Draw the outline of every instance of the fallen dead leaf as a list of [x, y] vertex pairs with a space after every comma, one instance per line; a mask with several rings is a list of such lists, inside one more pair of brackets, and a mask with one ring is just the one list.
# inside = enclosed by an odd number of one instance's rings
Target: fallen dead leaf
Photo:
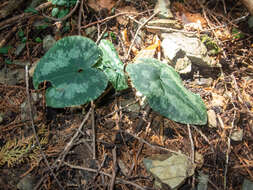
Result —
[[[136, 9], [132, 6], [127, 6], [117, 9], [119, 13], [129, 12], [130, 14], [130, 12], [133, 13], [138, 13]], [[116, 19], [119, 24], [124, 26], [128, 25], [129, 21], [129, 19], [124, 15], [117, 17]]]
[[88, 0], [87, 5], [93, 9], [97, 12], [101, 11], [102, 9], [106, 9], [110, 10], [115, 6], [116, 2], [115, 0]]

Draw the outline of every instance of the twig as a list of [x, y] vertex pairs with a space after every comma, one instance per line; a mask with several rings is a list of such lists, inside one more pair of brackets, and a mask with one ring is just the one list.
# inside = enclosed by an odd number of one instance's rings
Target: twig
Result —
[[126, 59], [128, 59], [133, 46], [138, 35], [140, 30], [155, 16], [160, 12], [156, 12], [158, 13], [155, 13], [149, 17], [146, 21], [141, 24], [137, 30], [131, 44], [129, 48], [128, 53], [126, 57]]
[[[96, 169], [81, 167], [82, 166], [77, 166], [70, 164], [66, 162], [64, 162], [65, 165], [73, 169], [75, 169], [87, 171], [96, 173], [97, 171]], [[138, 189], [142, 190], [146, 190], [146, 188], [144, 188], [137, 184], [123, 179], [116, 177], [116, 182], [120, 182], [126, 184], [131, 185], [137, 188]], [[111, 178], [112, 178], [112, 175], [109, 174], [102, 171], [99, 171], [100, 174], [107, 176]]]
[[42, 154], [43, 158], [44, 159], [48, 169], [49, 169], [51, 173], [55, 179], [57, 183], [60, 188], [60, 189], [64, 189], [63, 187], [57, 178], [56, 174], [54, 173], [52, 168], [50, 166], [45, 154], [42, 149], [42, 147], [39, 140], [35, 127], [34, 122], [32, 110], [30, 95], [29, 90], [29, 78], [28, 65], [26, 65], [25, 68], [25, 73], [26, 85], [26, 89], [28, 104], [29, 112], [29, 116], [31, 121], [33, 133], [35, 137], [37, 145], [39, 146], [40, 153]]
[[[195, 161], [195, 149], [193, 140], [191, 131], [190, 126], [191, 125], [187, 124], [188, 131], [191, 147], [192, 152], [191, 157], [191, 161], [193, 165]], [[194, 188], [195, 178], [193, 174], [192, 187], [193, 190]]]
[[116, 147], [114, 147], [113, 151], [112, 149], [113, 161], [113, 168], [111, 181], [110, 186], [110, 190], [113, 190], [114, 188], [115, 181], [116, 177], [117, 169], [118, 171], [117, 166], [117, 158], [116, 151]]
[[5, 35], [5, 36], [0, 42], [0, 48], [2, 48], [8, 41], [13, 35], [16, 31], [18, 27], [16, 25], [15, 28], [14, 26], [10, 32], [9, 31], [7, 35]]
[[[137, 132], [141, 130], [143, 124], [146, 119], [146, 118], [149, 114], [151, 110], [150, 106], [147, 105], [145, 109], [144, 113], [141, 119], [140, 119], [136, 128], [137, 128], [136, 130]], [[132, 165], [128, 173], [129, 176], [131, 176], [131, 174], [135, 166], [136, 162], [138, 159], [139, 155], [141, 152], [144, 146], [144, 142], [141, 142], [140, 148], [139, 148], [135, 158], [135, 161], [133, 161]], [[146, 128], [149, 128], [150, 124], [150, 122], [148, 122], [148, 124]]]
[[93, 22], [81, 27], [81, 29], [84, 29], [94, 25], [102, 23], [110, 20], [119, 16], [126, 15], [134, 14], [135, 15], [140, 15], [145, 13], [146, 11], [141, 13], [129, 12], [124, 12], [120, 13], [107, 17], [104, 19]]
[[104, 35], [107, 30], [107, 25], [104, 30], [102, 32], [98, 37], [96, 41], [96, 44], [98, 44], [103, 37]]
[[177, 154], [182, 154], [176, 151], [172, 150], [162, 147], [155, 145], [153, 145], [149, 143], [143, 139], [134, 134], [132, 134], [126, 131], [122, 130], [114, 130], [116, 131], [125, 133], [135, 138], [141, 142], [142, 142], [147, 145], [151, 147], [153, 149], [158, 149], [169, 152]]
[[72, 17], [72, 15], [77, 9], [79, 4], [79, 0], [77, 0], [75, 6], [69, 13], [70, 14], [68, 14], [62, 18], [57, 19], [57, 18], [52, 17], [48, 16], [43, 13], [42, 14], [45, 18], [55, 21], [64, 21], [70, 17], [71, 15]]
[[[225, 168], [224, 173], [224, 190], [226, 190], [227, 186], [227, 179], [226, 181], [227, 177], [228, 165], [229, 159], [229, 155], [231, 151], [231, 137], [234, 126], [234, 123], [236, 115], [236, 109], [234, 112], [232, 124], [230, 125], [232, 125], [229, 133], [229, 137], [227, 139], [228, 148], [226, 154]], [[235, 107], [234, 103], [232, 103], [234, 107], [235, 109]]]
[[103, 119], [107, 118], [115, 114], [115, 113], [127, 108], [128, 107], [132, 105], [137, 103], [139, 100], [137, 100], [133, 102], [126, 105], [126, 106], [118, 108], [120, 109], [115, 110], [112, 112], [104, 116]]
[[224, 0], [222, 0], [224, 12], [226, 16], [227, 14], [226, 4]]
[[238, 99], [241, 103], [242, 102], [248, 111], [251, 112], [245, 102], [246, 101], [243, 101], [242, 97], [241, 99], [242, 96], [237, 84], [237, 82], [234, 75], [232, 73], [231, 77], [233, 78], [235, 89], [238, 94], [237, 93]]
[[57, 170], [59, 169], [61, 165], [69, 151], [73, 146], [76, 139], [79, 135], [80, 132], [78, 131], [82, 131], [83, 126], [84, 124], [87, 120], [91, 112], [92, 107], [91, 109], [90, 107], [90, 109], [86, 115], [85, 116], [83, 120], [78, 129], [74, 135], [68, 143], [60, 155], [57, 159], [56, 162], [60, 162], [59, 163], [57, 166]]
[[97, 171], [96, 175], [94, 177], [94, 181], [95, 179], [98, 175], [104, 165], [108, 155], [105, 153], [104, 156], [103, 160]]
[[196, 126], [192, 125], [190, 126], [193, 127], [201, 136], [211, 147], [211, 149], [214, 153], [214, 151], [213, 147], [209, 140], [203, 132], [199, 130]]
[[[137, 161], [140, 154], [144, 146], [144, 144], [142, 141], [141, 143], [137, 153], [135, 157], [135, 160]], [[132, 164], [130, 169], [128, 173], [128, 176], [131, 176], [133, 170], [135, 166], [136, 161], [135, 163], [134, 161], [133, 164]]]
[[[74, 143], [76, 139], [79, 135], [82, 130], [84, 124], [87, 120], [91, 112], [91, 107], [88, 112], [85, 116], [82, 122], [76, 131], [76, 132], [69, 142], [65, 147], [64, 149], [58, 157], [53, 164], [52, 168], [56, 168], [57, 171], [61, 166], [64, 161], [65, 158], [71, 148], [75, 145]], [[36, 185], [34, 189], [35, 189], [35, 190], [39, 188], [42, 183], [46, 178], [46, 174], [45, 177], [44, 175]]]
[[82, 20], [83, 6], [83, 1], [85, 0], [81, 0], [81, 4], [79, 10], [78, 23], [78, 35], [81, 35], [81, 24]]
[[4, 19], [6, 17], [10, 15], [16, 10], [20, 7], [21, 7], [24, 2], [24, 0], [18, 0], [20, 1], [13, 0], [9, 0], [8, 4], [1, 9], [3, 10], [0, 10], [0, 19]]
[[139, 131], [141, 131], [143, 124], [146, 119], [146, 118], [149, 114], [151, 110], [150, 106], [148, 105], [146, 105], [142, 118], [140, 119], [135, 130], [138, 134]]
[[99, 174], [99, 173], [103, 167], [107, 158], [108, 155], [105, 153], [103, 159], [103, 160], [98, 169], [97, 170], [96, 174], [94, 175], [93, 180], [90, 180], [89, 184], [90, 184], [94, 183], [96, 179]]
[[195, 160], [194, 156], [195, 152], [195, 149], [193, 140], [191, 131], [190, 126], [191, 125], [187, 124], [188, 132], [191, 146], [192, 154], [191, 158], [192, 164], [193, 164]]
[[[7, 27], [11, 24], [15, 24], [16, 22], [20, 22], [19, 23], [23, 20], [27, 19], [30, 16], [34, 14], [32, 13], [22, 13], [22, 14], [15, 16], [1, 22], [0, 25], [0, 30], [1, 30]], [[52, 5], [51, 1], [49, 2], [45, 2], [47, 3], [42, 4], [35, 9], [38, 11], [39, 11], [48, 7]]]
[[93, 156], [94, 161], [96, 158], [96, 135], [95, 124], [94, 109], [94, 104], [92, 100], [91, 102], [91, 111], [92, 127], [92, 134], [93, 132], [92, 136], [93, 134], [92, 138], [93, 142], [92, 143], [92, 148], [93, 152], [92, 150]]
[[[183, 30], [179, 30], [172, 28], [161, 27], [157, 26], [152, 26], [146, 25], [143, 27], [150, 29], [162, 30], [168, 32], [177, 32], [189, 34], [195, 34], [198, 32], [192, 32]], [[143, 24], [131, 16], [128, 16], [128, 18], [129, 18], [138, 24]]]

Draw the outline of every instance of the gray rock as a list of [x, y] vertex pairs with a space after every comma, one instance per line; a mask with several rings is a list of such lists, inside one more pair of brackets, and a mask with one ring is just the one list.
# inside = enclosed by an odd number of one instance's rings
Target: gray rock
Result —
[[7, 69], [4, 69], [0, 70], [0, 83], [3, 83], [9, 85], [16, 85], [20, 82], [24, 81], [25, 79], [25, 70], [23, 69], [17, 69], [13, 70]]
[[207, 190], [208, 188], [208, 180], [209, 176], [204, 174], [201, 170], [199, 173], [198, 180], [197, 190]]
[[89, 28], [85, 29], [85, 34], [90, 38], [94, 38], [95, 35], [97, 31], [97, 27], [95, 26], [90, 26], [92, 27], [87, 27]]
[[181, 50], [180, 46], [171, 39], [169, 38], [164, 38], [166, 39], [162, 40], [161, 47], [162, 47], [165, 58], [169, 59], [171, 61], [176, 57], [182, 57], [184, 52], [180, 51]]
[[[133, 104], [125, 108], [125, 110], [126, 110], [131, 113], [129, 114], [134, 118], [138, 117], [138, 115], [140, 111], [140, 109], [141, 109], [139, 104], [138, 103], [134, 103], [136, 104]], [[121, 106], [124, 107], [127, 105], [131, 104], [131, 103], [135, 102], [135, 99], [133, 98], [129, 98], [131, 99], [123, 99], [121, 102]]]
[[250, 16], [249, 20], [248, 18], [248, 22], [249, 28], [253, 28], [253, 16]]
[[182, 25], [176, 20], [170, 19], [155, 19], [150, 21], [149, 21], [147, 25], [150, 26], [164, 27], [166, 28], [181, 29], [182, 29]]
[[253, 188], [253, 182], [247, 179], [244, 179], [243, 183], [242, 190], [252, 190]]
[[51, 35], [48, 35], [44, 37], [43, 40], [43, 48], [46, 53], [53, 45], [54, 45], [56, 41]]
[[186, 54], [186, 55], [191, 61], [194, 64], [202, 66], [214, 67], [216, 66], [214, 60], [210, 58], [207, 54], [207, 50], [205, 46], [199, 39], [195, 37], [187, 36], [181, 33], [173, 32], [175, 33], [164, 33], [161, 35], [163, 40], [161, 44], [165, 57], [171, 60], [175, 59], [181, 51]]
[[31, 175], [26, 175], [28, 176], [23, 177], [19, 182], [17, 185], [17, 188], [20, 190], [29, 190], [34, 189], [35, 185], [35, 181], [34, 177], [29, 176]]
[[239, 129], [237, 130], [232, 132], [231, 137], [230, 138], [234, 141], [242, 141], [243, 137], [243, 129]]
[[171, 4], [169, 0], [157, 0], [156, 7], [155, 5], [154, 13], [158, 13], [158, 17], [159, 16], [162, 18], [173, 18], [173, 14], [171, 12], [170, 8], [170, 4]]
[[160, 155], [147, 158], [143, 160], [145, 168], [156, 178], [155, 184], [160, 188], [162, 187], [162, 184], [166, 184], [172, 189], [176, 189], [180, 187], [184, 182], [186, 178], [192, 176], [194, 173], [195, 169], [195, 165], [193, 165], [189, 159], [185, 155], [181, 154], [175, 154], [171, 155]]
[[22, 43], [18, 45], [16, 49], [15, 54], [17, 56], [19, 56], [26, 46], [26, 44], [24, 43]]
[[211, 109], [207, 111], [208, 121], [208, 126], [211, 128], [217, 128], [217, 118], [216, 114], [214, 110]]
[[182, 74], [186, 74], [191, 72], [192, 70], [192, 64], [190, 60], [186, 55], [184, 58], [181, 58], [177, 59], [175, 67], [175, 69], [178, 73]]
[[207, 87], [211, 86], [213, 82], [213, 79], [209, 77], [210, 78], [201, 78], [195, 79], [196, 84], [200, 86]]

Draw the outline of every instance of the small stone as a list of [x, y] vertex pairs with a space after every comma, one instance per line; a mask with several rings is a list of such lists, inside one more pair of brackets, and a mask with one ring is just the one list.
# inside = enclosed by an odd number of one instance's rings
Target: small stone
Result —
[[34, 185], [35, 180], [33, 176], [32, 178], [30, 175], [26, 175], [28, 176], [23, 177], [19, 182], [17, 185], [17, 188], [20, 190], [29, 190], [34, 189], [35, 183]]
[[192, 70], [192, 64], [189, 58], [185, 56], [186, 57], [177, 59], [175, 67], [175, 69], [178, 73], [183, 74], [187, 74], [191, 72]]
[[[140, 109], [140, 105], [138, 103], [134, 103], [136, 104], [133, 104], [127, 107], [126, 110], [130, 112], [137, 113], [139, 113]], [[131, 99], [123, 99], [121, 103], [122, 108], [123, 107], [132, 103], [136, 101], [135, 100], [134, 98], [129, 98]]]
[[48, 35], [44, 37], [43, 40], [43, 48], [46, 53], [56, 42], [56, 40], [50, 35]]
[[234, 141], [242, 141], [243, 137], [243, 129], [238, 129], [235, 131], [233, 131], [230, 138]]
[[22, 51], [23, 51], [26, 46], [26, 44], [24, 43], [22, 43], [18, 45], [16, 49], [15, 54], [17, 56], [19, 56]]
[[207, 190], [208, 188], [208, 180], [209, 176], [205, 174], [201, 171], [199, 173], [198, 179], [197, 190]]
[[215, 93], [212, 93], [212, 97], [211, 106], [216, 107], [222, 107], [225, 105], [225, 101], [226, 102], [224, 97]]
[[248, 20], [248, 22], [249, 28], [253, 28], [253, 16], [250, 16]]
[[24, 81], [25, 79], [25, 70], [23, 69], [17, 69], [13, 70], [7, 69], [4, 69], [0, 70], [0, 83], [3, 83], [9, 85], [17, 85], [19, 83]]
[[155, 178], [155, 185], [157, 185], [157, 187], [161, 188], [162, 184], [166, 184], [167, 185], [172, 189], [177, 189], [184, 183], [186, 179], [194, 174], [196, 165], [191, 163], [191, 162], [186, 155], [180, 154], [174, 154], [172, 155], [158, 155], [146, 158], [143, 161], [145, 167], [147, 171], [151, 173]]
[[155, 7], [154, 12], [154, 13], [158, 13], [158, 16], [162, 18], [173, 18], [173, 15], [170, 9], [170, 4], [171, 4], [169, 0], [158, 0]]
[[211, 109], [207, 111], [208, 121], [208, 126], [211, 128], [217, 128], [217, 119], [215, 111], [212, 109]]
[[162, 47], [165, 58], [169, 59], [171, 61], [176, 57], [180, 57], [181, 52], [180, 50], [180, 46], [178, 46], [175, 42], [168, 38], [164, 38], [166, 39], [162, 40], [161, 47]]
[[205, 46], [198, 38], [177, 32], [172, 32], [174, 33], [162, 33], [161, 35], [162, 41], [162, 45], [161, 43], [164, 52], [163, 52], [165, 56], [166, 57], [170, 59], [175, 57], [181, 50], [184, 56], [184, 54], [191, 60], [192, 64], [194, 64], [199, 66], [210, 67], [218, 67], [218, 66], [213, 58], [209, 57], [207, 54], [207, 50]]
[[89, 28], [85, 29], [85, 33], [89, 38], [93, 38], [95, 35], [97, 31], [97, 27], [95, 26], [90, 26], [92, 27], [87, 27]]
[[253, 188], [253, 182], [245, 178], [243, 182], [242, 190], [252, 190]]
[[195, 80], [197, 84], [197, 85], [205, 87], [208, 87], [212, 85], [213, 81], [214, 80], [210, 77], [208, 78], [199, 78]]

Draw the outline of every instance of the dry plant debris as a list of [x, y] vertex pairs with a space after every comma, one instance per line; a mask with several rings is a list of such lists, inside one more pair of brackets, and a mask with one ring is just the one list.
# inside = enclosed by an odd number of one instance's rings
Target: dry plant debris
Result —
[[[156, 1], [115, 1], [109, 0], [105, 1], [81, 0], [69, 8], [69, 13], [62, 18], [51, 18], [51, 11], [55, 6], [50, 2], [42, 2], [32, 10], [38, 13], [24, 12], [27, 6], [22, 3], [11, 6], [12, 0], [0, 1], [0, 67], [1, 71], [0, 86], [0, 189], [17, 189], [17, 184], [21, 184], [28, 175], [33, 189], [59, 189], [59, 184], [65, 189], [155, 189], [155, 179], [144, 167], [143, 160], [150, 156], [180, 151], [189, 157], [196, 165], [196, 171], [194, 175], [188, 178], [179, 189], [189, 189], [198, 184], [198, 174], [203, 173], [208, 176], [208, 189], [241, 189], [244, 178], [253, 181], [253, 50], [252, 30], [247, 24], [245, 15], [249, 15], [242, 3], [248, 2], [227, 0], [219, 1], [174, 1], [170, 6], [175, 19], [181, 23], [183, 29], [172, 29], [148, 26], [147, 22], [156, 16], [153, 12]], [[103, 38], [110, 39], [114, 44], [124, 64], [131, 62], [139, 56], [148, 56], [163, 59], [163, 54], [160, 47], [159, 31], [177, 31], [198, 36], [208, 35], [221, 50], [214, 56], [215, 60], [221, 64], [222, 68], [198, 68], [194, 70], [191, 77], [182, 76], [186, 87], [192, 91], [200, 94], [212, 116], [212, 127], [204, 126], [188, 126], [174, 122], [159, 115], [143, 105], [139, 104], [142, 100], [136, 98], [135, 92], [131, 89], [120, 92], [115, 92], [109, 88], [103, 96], [94, 102], [94, 106], [84, 105], [79, 107], [60, 109], [53, 109], [45, 106], [44, 94], [48, 84], [36, 92], [31, 86], [28, 93], [24, 75], [26, 74], [24, 66], [28, 62], [32, 65], [45, 54], [41, 41], [49, 34], [57, 40], [69, 35], [89, 35], [93, 26], [93, 40], [98, 42]], [[20, 106], [27, 101], [27, 94], [32, 95], [36, 93], [42, 95], [38, 98], [31, 98], [32, 111], [35, 111], [34, 124], [41, 148], [37, 145], [32, 128], [32, 124], [29, 117], [22, 118], [22, 114], [29, 114], [29, 109], [24, 113]], [[25, 43], [24, 48], [18, 55], [14, 53], [21, 43]], [[201, 82], [201, 78], [210, 78], [209, 83]], [[46, 160], [42, 157], [40, 150], [45, 154]], [[151, 33], [154, 28], [157, 33]], [[252, 6], [247, 8], [252, 11]]]

